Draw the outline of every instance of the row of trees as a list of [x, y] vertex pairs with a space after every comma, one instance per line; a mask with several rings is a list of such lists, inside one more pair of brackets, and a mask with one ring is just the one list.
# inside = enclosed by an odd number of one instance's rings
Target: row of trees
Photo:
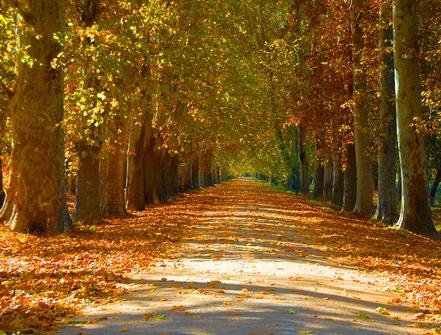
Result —
[[[434, 202], [439, 181], [440, 133], [440, 88], [439, 84], [441, 55], [439, 49], [440, 34], [435, 14], [441, 3], [433, 1], [419, 3], [409, 0], [385, 1], [368, 1], [354, 0], [348, 2], [319, 0], [314, 1], [295, 1], [287, 18], [287, 25], [292, 21], [296, 27], [282, 31], [276, 52], [291, 60], [291, 67], [288, 71], [279, 56], [272, 64], [276, 70], [285, 74], [279, 78], [292, 78], [278, 83], [275, 92], [279, 95], [276, 108], [282, 111], [289, 101], [294, 101], [281, 116], [279, 127], [279, 149], [286, 172], [283, 176], [274, 169], [266, 172], [288, 181], [288, 185], [304, 193], [309, 191], [311, 167], [315, 168], [313, 174], [314, 196], [329, 200], [346, 211], [352, 211], [364, 217], [371, 217], [374, 213], [373, 193], [374, 187], [379, 190], [375, 218], [389, 224], [396, 223], [400, 227], [420, 234], [439, 237], [432, 222], [427, 175], [432, 178], [431, 202]], [[316, 163], [307, 165], [312, 159]], [[428, 150], [423, 149], [426, 141]], [[397, 208], [401, 209], [398, 217]]]
[[398, 191], [402, 194], [399, 226], [425, 235], [436, 236], [430, 213], [427, 173], [438, 170], [433, 186], [441, 179], [439, 154], [440, 122], [440, 36], [435, 9], [441, 7], [437, 1], [427, 1], [395, 0], [392, 15], [392, 0], [361, 1], [315, 0], [240, 1], [170, 0], [130, 1], [108, 0], [43, 0], [37, 1], [3, 0], [1, 4], [0, 27], [1, 122], [2, 162], [9, 175], [8, 195], [1, 214], [14, 230], [56, 233], [71, 225], [66, 203], [66, 193], [75, 195], [74, 221], [96, 222], [106, 215], [124, 215], [126, 211], [143, 209], [146, 203], [163, 202], [180, 191], [217, 182], [222, 174], [253, 171], [285, 182], [306, 194], [312, 181], [315, 196], [322, 197], [347, 210], [369, 218], [373, 213], [373, 178], [378, 180], [378, 205], [376, 217], [389, 225], [397, 220]]
[[[1, 37], [2, 63], [2, 159], [10, 168], [8, 191], [2, 214], [13, 230], [21, 232], [39, 232], [58, 233], [72, 225], [66, 204], [66, 194], [72, 192], [75, 196], [73, 222], [95, 223], [107, 215], [125, 215], [127, 210], [141, 210], [146, 203], [164, 202], [179, 191], [217, 183], [223, 172], [215, 161], [214, 152], [224, 146], [235, 146], [229, 140], [241, 125], [242, 115], [236, 115], [231, 107], [234, 93], [227, 85], [233, 73], [248, 70], [233, 56], [241, 41], [233, 38], [242, 34], [237, 17], [223, 15], [234, 10], [235, 3], [183, 1], [129, 1], [83, 0], [73, 1], [44, 0], [40, 1], [2, 1], [0, 21], [5, 32]], [[238, 89], [243, 81], [237, 79], [233, 89]]]

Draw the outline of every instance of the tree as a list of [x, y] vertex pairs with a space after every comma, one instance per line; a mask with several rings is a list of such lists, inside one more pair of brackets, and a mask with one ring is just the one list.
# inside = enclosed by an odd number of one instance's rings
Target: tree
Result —
[[306, 135], [306, 128], [300, 125], [298, 129], [298, 156], [300, 171], [300, 189], [301, 193], [306, 194], [309, 192], [308, 168], [308, 160], [307, 156], [305, 139]]
[[344, 183], [343, 206], [343, 210], [350, 212], [354, 210], [356, 202], [357, 187], [358, 187], [357, 183], [356, 168], [356, 155], [355, 148], [353, 143], [346, 143], [344, 147], [345, 162], [344, 173]]
[[400, 156], [402, 191], [402, 200], [400, 216], [397, 225], [401, 228], [417, 233], [433, 237], [440, 237], [433, 224], [432, 219], [427, 185], [428, 185], [425, 169], [424, 152], [424, 140], [415, 127], [415, 123], [421, 116], [422, 110], [421, 105], [418, 50], [418, 42], [416, 0], [394, 0], [393, 5], [394, 41], [395, 69], [395, 83], [398, 142]]
[[11, 160], [13, 164], [9, 197], [12, 207], [9, 223], [12, 229], [19, 232], [56, 233], [61, 232], [69, 223], [69, 217], [66, 209], [65, 194], [64, 139], [62, 124], [63, 118], [63, 71], [53, 64], [62, 48], [54, 37], [64, 33], [64, 0], [36, 0], [26, 2], [26, 6], [19, 5], [20, 20], [18, 24], [20, 44], [19, 57], [17, 61], [17, 70], [16, 89], [10, 105], [13, 144]]
[[130, 119], [129, 138], [127, 156], [127, 167], [126, 190], [126, 207], [130, 210], [141, 210], [145, 208], [144, 183], [144, 165], [149, 163], [145, 161], [145, 140], [146, 126], [149, 122], [146, 111], [140, 111], [141, 119], [138, 123], [135, 115], [131, 121]]
[[392, 32], [391, 21], [392, 8], [387, 4], [382, 4], [380, 10], [380, 23], [381, 27], [379, 41], [379, 45], [381, 54], [380, 75], [380, 99], [381, 99], [379, 120], [380, 133], [378, 153], [378, 198], [376, 215], [376, 219], [382, 221], [386, 224], [392, 224], [396, 218], [396, 206], [397, 202], [396, 189], [396, 163], [397, 159], [396, 136], [396, 119], [395, 106], [394, 83], [394, 61], [392, 49], [393, 30]]
[[[101, 125], [94, 122], [90, 122], [90, 111], [96, 108], [96, 106], [102, 104], [98, 99], [87, 99], [92, 103], [86, 107], [90, 110], [74, 117], [81, 118], [81, 127], [84, 131], [75, 146], [77, 153], [77, 172], [75, 196], [75, 203], [73, 216], [74, 221], [92, 224], [100, 221], [100, 189], [99, 185], [100, 175], [100, 154], [102, 145], [101, 132]], [[76, 5], [79, 16], [79, 21], [82, 27], [87, 28], [93, 25], [98, 17], [100, 0], [77, 0]], [[98, 83], [97, 79], [94, 75], [95, 70], [90, 63], [85, 63], [82, 68], [83, 85], [78, 88], [85, 92], [93, 91], [98, 88]], [[88, 48], [93, 48], [93, 43], [91, 38], [85, 36], [79, 49], [85, 55]]]
[[351, 3], [350, 13], [351, 17], [351, 27], [353, 47], [353, 75], [354, 123], [354, 135], [356, 156], [357, 176], [357, 198], [355, 208], [355, 212], [359, 215], [366, 217], [370, 217], [372, 213], [373, 202], [372, 173], [371, 163], [369, 155], [369, 140], [368, 127], [369, 115], [368, 106], [366, 101], [367, 93], [367, 88], [366, 75], [362, 59], [364, 47], [364, 41], [362, 25], [362, 21], [365, 11], [364, 7], [365, 3], [363, 0], [353, 0]]
[[102, 153], [100, 163], [100, 211], [102, 216], [123, 216], [127, 214], [124, 187], [126, 183], [125, 176], [126, 178], [125, 167], [126, 169], [127, 126], [123, 116], [116, 117], [107, 125], [111, 134], [109, 137], [109, 141]]

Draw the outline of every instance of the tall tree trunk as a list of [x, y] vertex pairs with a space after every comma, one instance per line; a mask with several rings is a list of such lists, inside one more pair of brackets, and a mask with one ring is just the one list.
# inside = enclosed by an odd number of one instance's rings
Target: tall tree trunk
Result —
[[[6, 195], [4, 187], [3, 165], [3, 158], [5, 143], [6, 133], [7, 110], [0, 106], [0, 210], [3, 206]], [[11, 92], [11, 96], [12, 98], [12, 94]]]
[[396, 179], [397, 181], [397, 200], [396, 205], [398, 210], [400, 211], [401, 209], [402, 189], [402, 183], [401, 172], [401, 168], [400, 164], [398, 164], [397, 169]]
[[212, 151], [207, 151], [204, 156], [204, 176], [205, 186], [212, 186], [213, 184], [213, 155]]
[[162, 185], [161, 190], [162, 190], [160, 198], [161, 198], [161, 202], [167, 202], [170, 198], [178, 193], [179, 173], [178, 168], [179, 170], [179, 157], [176, 155], [173, 156], [166, 151], [162, 156], [161, 170], [162, 178]]
[[430, 202], [432, 206], [435, 204], [436, 196], [440, 182], [441, 182], [441, 168], [440, 166], [437, 170], [437, 173], [431, 187], [430, 194]]
[[177, 191], [178, 193], [185, 192], [191, 188], [192, 181], [191, 180], [192, 177], [191, 172], [191, 160], [189, 159], [184, 160], [186, 161], [179, 161], [178, 164], [178, 187]]
[[100, 219], [100, 163], [99, 158], [100, 152], [100, 148], [96, 146], [90, 146], [79, 147], [78, 170], [75, 195], [75, 203], [73, 216], [74, 222], [84, 222], [90, 224], [96, 224]]
[[221, 182], [221, 170], [219, 166], [216, 166], [215, 171], [215, 182], [216, 184], [220, 184]]
[[13, 196], [14, 192], [13, 191], [15, 187], [16, 182], [17, 178], [15, 173], [10, 172], [9, 185], [8, 191], [6, 194], [3, 205], [0, 212], [0, 219], [5, 220], [10, 220], [15, 213], [15, 205], [13, 201]]
[[199, 173], [200, 163], [199, 159], [199, 155], [196, 155], [192, 160], [191, 168], [192, 182], [192, 189], [196, 189], [200, 187]]
[[171, 158], [170, 175], [171, 191], [171, 195], [174, 196], [178, 194], [179, 192], [179, 156], [174, 154]]
[[67, 193], [73, 195], [71, 196], [75, 196], [76, 190], [76, 176], [74, 175], [68, 175], [67, 178], [67, 187], [66, 191]]
[[170, 197], [172, 192], [171, 187], [171, 180], [170, 176], [171, 172], [171, 157], [169, 153], [167, 152], [163, 152], [161, 156], [161, 183], [160, 202], [162, 203], [166, 202], [169, 197]]
[[[288, 152], [288, 149], [283, 136], [282, 130], [278, 129], [276, 132], [276, 136], [279, 152], [286, 170], [290, 172], [287, 183], [286, 188], [289, 190], [295, 190], [297, 194], [298, 190], [296, 180], [296, 169], [292, 162], [292, 161]], [[274, 182], [272, 176], [270, 176], [270, 183]]]
[[368, 117], [369, 113], [367, 106], [367, 81], [362, 58], [364, 47], [364, 43], [363, 30], [361, 26], [361, 22], [364, 11], [364, 0], [352, 0], [350, 13], [353, 48], [353, 64], [354, 68], [353, 77], [354, 123], [354, 134], [357, 168], [357, 197], [355, 211], [359, 216], [368, 217], [372, 216], [373, 204], [372, 173], [371, 161], [368, 154], [369, 152]]
[[144, 171], [144, 186], [145, 202], [148, 204], [156, 204], [161, 203], [162, 199], [161, 200], [162, 174], [161, 158], [155, 149], [156, 141], [155, 137], [152, 134], [146, 144]]
[[[226, 170], [223, 168], [221, 168], [221, 176], [220, 178], [221, 182], [228, 180], [229, 178], [227, 170]], [[261, 174], [259, 179], [265, 179], [263, 178], [262, 178]]]
[[323, 196], [324, 176], [323, 152], [323, 146], [322, 141], [319, 137], [316, 141], [315, 167], [313, 197], [316, 198], [320, 198]]
[[[126, 183], [125, 177], [127, 142], [127, 126], [123, 120], [116, 120], [114, 125], [111, 129], [113, 136], [112, 140], [107, 151], [103, 156], [100, 163], [100, 176], [101, 182], [100, 186], [101, 200], [101, 214], [105, 216], [122, 216], [127, 215], [124, 187]], [[121, 130], [120, 135], [116, 130]]]
[[308, 164], [307, 157], [305, 140], [306, 134], [306, 130], [304, 126], [299, 126], [298, 133], [298, 154], [300, 170], [300, 189], [301, 193], [306, 194], [309, 192], [308, 171]]
[[207, 181], [208, 183], [207, 177], [207, 173], [206, 171], [208, 167], [207, 159], [206, 158], [206, 154], [203, 152], [202, 151], [199, 157], [199, 184], [201, 188], [206, 187], [208, 186]]
[[356, 172], [357, 168], [356, 156], [354, 144], [350, 143], [346, 143], [344, 147], [345, 162], [344, 177], [344, 183], [343, 206], [344, 211], [352, 212], [355, 208], [357, 189], [357, 177]]
[[137, 210], [135, 211], [143, 210], [145, 205], [144, 184], [145, 145], [146, 123], [149, 122], [145, 116], [140, 124], [133, 120], [130, 121], [128, 149], [127, 154], [127, 168], [126, 191], [126, 206], [128, 210]]
[[[100, 213], [100, 180], [99, 176], [100, 172], [99, 168], [100, 164], [100, 155], [102, 144], [99, 138], [102, 126], [95, 127], [92, 129], [88, 129], [89, 138], [84, 138], [77, 144], [78, 158], [78, 167], [76, 184], [74, 213], [73, 217], [75, 222], [86, 222], [93, 225], [101, 220]], [[90, 27], [95, 21], [98, 14], [99, 0], [81, 0], [76, 3], [80, 18], [81, 25], [84, 27]], [[83, 69], [84, 77], [84, 89], [88, 89], [97, 85], [97, 81], [91, 74], [92, 71], [87, 66]], [[84, 128], [90, 128], [85, 117], [82, 121]], [[90, 44], [89, 40], [85, 39], [85, 44]], [[93, 141], [93, 144], [87, 144]]]
[[[30, 58], [36, 60], [32, 67], [24, 62], [17, 62], [17, 71], [16, 90], [10, 106], [13, 146], [11, 159], [12, 165], [13, 182], [9, 194], [13, 208], [9, 221], [11, 229], [20, 232], [60, 233], [70, 222], [66, 205], [65, 192], [64, 137], [61, 125], [63, 118], [63, 71], [52, 67], [51, 63], [61, 50], [61, 45], [53, 38], [54, 34], [63, 33], [65, 24], [64, 19], [64, 0], [40, 0], [38, 1], [27, 1], [21, 10], [25, 28], [19, 32], [20, 45], [29, 46], [26, 51]], [[35, 32], [39, 35], [37, 39]]]
[[[380, 110], [380, 126], [381, 130], [380, 141], [378, 150], [379, 154], [378, 159], [378, 199], [377, 208], [375, 216], [377, 220], [381, 220], [386, 224], [392, 224], [396, 218], [396, 163], [397, 157], [396, 144], [397, 140], [396, 135], [396, 115], [395, 110], [394, 81], [394, 63], [393, 54], [389, 51], [392, 46], [393, 32], [391, 28], [386, 28], [380, 33], [379, 44], [380, 48], [383, 52], [380, 76], [381, 101]], [[388, 5], [382, 5], [380, 16], [380, 21], [390, 22], [392, 10]]]
[[323, 196], [324, 176], [324, 167], [321, 161], [317, 159], [316, 162], [315, 172], [314, 177], [314, 186], [313, 197], [315, 198], [319, 198]]
[[326, 155], [325, 159], [324, 172], [324, 181], [323, 196], [324, 200], [328, 201], [332, 200], [333, 175], [333, 164], [332, 159], [330, 155]]
[[0, 210], [3, 206], [6, 195], [4, 188], [3, 175], [3, 161], [0, 157]]
[[342, 169], [340, 156], [337, 152], [334, 156], [333, 161], [333, 165], [334, 173], [333, 177], [332, 196], [332, 201], [331, 199], [332, 204], [340, 208], [343, 204], [344, 182], [344, 175]]
[[[288, 190], [289, 189], [295, 191], [296, 194], [298, 194], [300, 190], [300, 173], [299, 168], [297, 165], [293, 164], [291, 168], [290, 182]], [[274, 183], [277, 183], [277, 178], [273, 176]]]
[[402, 184], [402, 202], [398, 227], [406, 229], [415, 233], [435, 237], [440, 237], [433, 225], [427, 185], [428, 183], [425, 171], [424, 150], [424, 139], [415, 129], [412, 125], [414, 119], [421, 116], [421, 105], [418, 52], [419, 48], [418, 44], [417, 27], [416, 0], [393, 0], [394, 8], [393, 15], [394, 27], [395, 81], [395, 88], [397, 100], [397, 120], [398, 142], [400, 156]]

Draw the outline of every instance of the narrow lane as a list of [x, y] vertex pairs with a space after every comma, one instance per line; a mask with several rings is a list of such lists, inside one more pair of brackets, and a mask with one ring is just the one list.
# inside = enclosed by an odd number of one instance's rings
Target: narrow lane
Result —
[[[182, 197], [178, 202], [199, 201], [199, 211], [186, 213], [191, 221], [191, 231], [181, 242], [180, 254], [173, 259], [164, 259], [145, 272], [128, 274], [131, 282], [125, 287], [131, 292], [117, 303], [87, 309], [82, 319], [90, 322], [63, 329], [60, 334], [64, 335], [89, 334], [117, 334], [122, 332], [132, 334], [252, 335], [269, 334], [277, 335], [300, 334], [340, 335], [415, 334], [422, 333], [411, 327], [412, 315], [405, 306], [395, 304], [399, 294], [383, 290], [387, 283], [380, 278], [360, 273], [354, 269], [333, 265], [327, 260], [325, 248], [317, 244], [313, 235], [305, 228], [305, 223], [312, 225], [325, 224], [325, 218], [298, 198], [288, 194], [275, 192], [267, 186], [252, 180], [243, 178]], [[382, 308], [390, 315], [381, 315]]]

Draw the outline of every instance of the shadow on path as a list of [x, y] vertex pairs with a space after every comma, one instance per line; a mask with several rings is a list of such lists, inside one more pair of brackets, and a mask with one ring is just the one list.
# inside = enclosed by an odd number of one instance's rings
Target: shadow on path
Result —
[[[115, 334], [122, 331], [131, 334], [190, 334], [194, 335], [227, 334], [317, 334], [338, 335], [420, 334], [410, 326], [414, 312], [402, 304], [399, 294], [385, 291], [386, 281], [361, 273], [350, 267], [333, 264], [327, 259], [328, 249], [320, 243], [315, 228], [336, 219], [336, 214], [326, 209], [316, 209], [297, 197], [287, 194], [274, 192], [266, 186], [249, 179], [239, 179], [195, 193], [184, 195], [178, 199], [167, 219], [177, 218], [189, 223], [187, 228], [192, 230], [181, 239], [181, 253], [173, 258], [164, 259], [147, 271], [130, 274], [130, 284], [124, 286], [131, 292], [119, 303], [87, 309], [82, 320], [86, 322], [78, 327], [66, 327], [60, 334], [65, 335], [88, 334]], [[348, 238], [339, 231], [332, 238]]]

